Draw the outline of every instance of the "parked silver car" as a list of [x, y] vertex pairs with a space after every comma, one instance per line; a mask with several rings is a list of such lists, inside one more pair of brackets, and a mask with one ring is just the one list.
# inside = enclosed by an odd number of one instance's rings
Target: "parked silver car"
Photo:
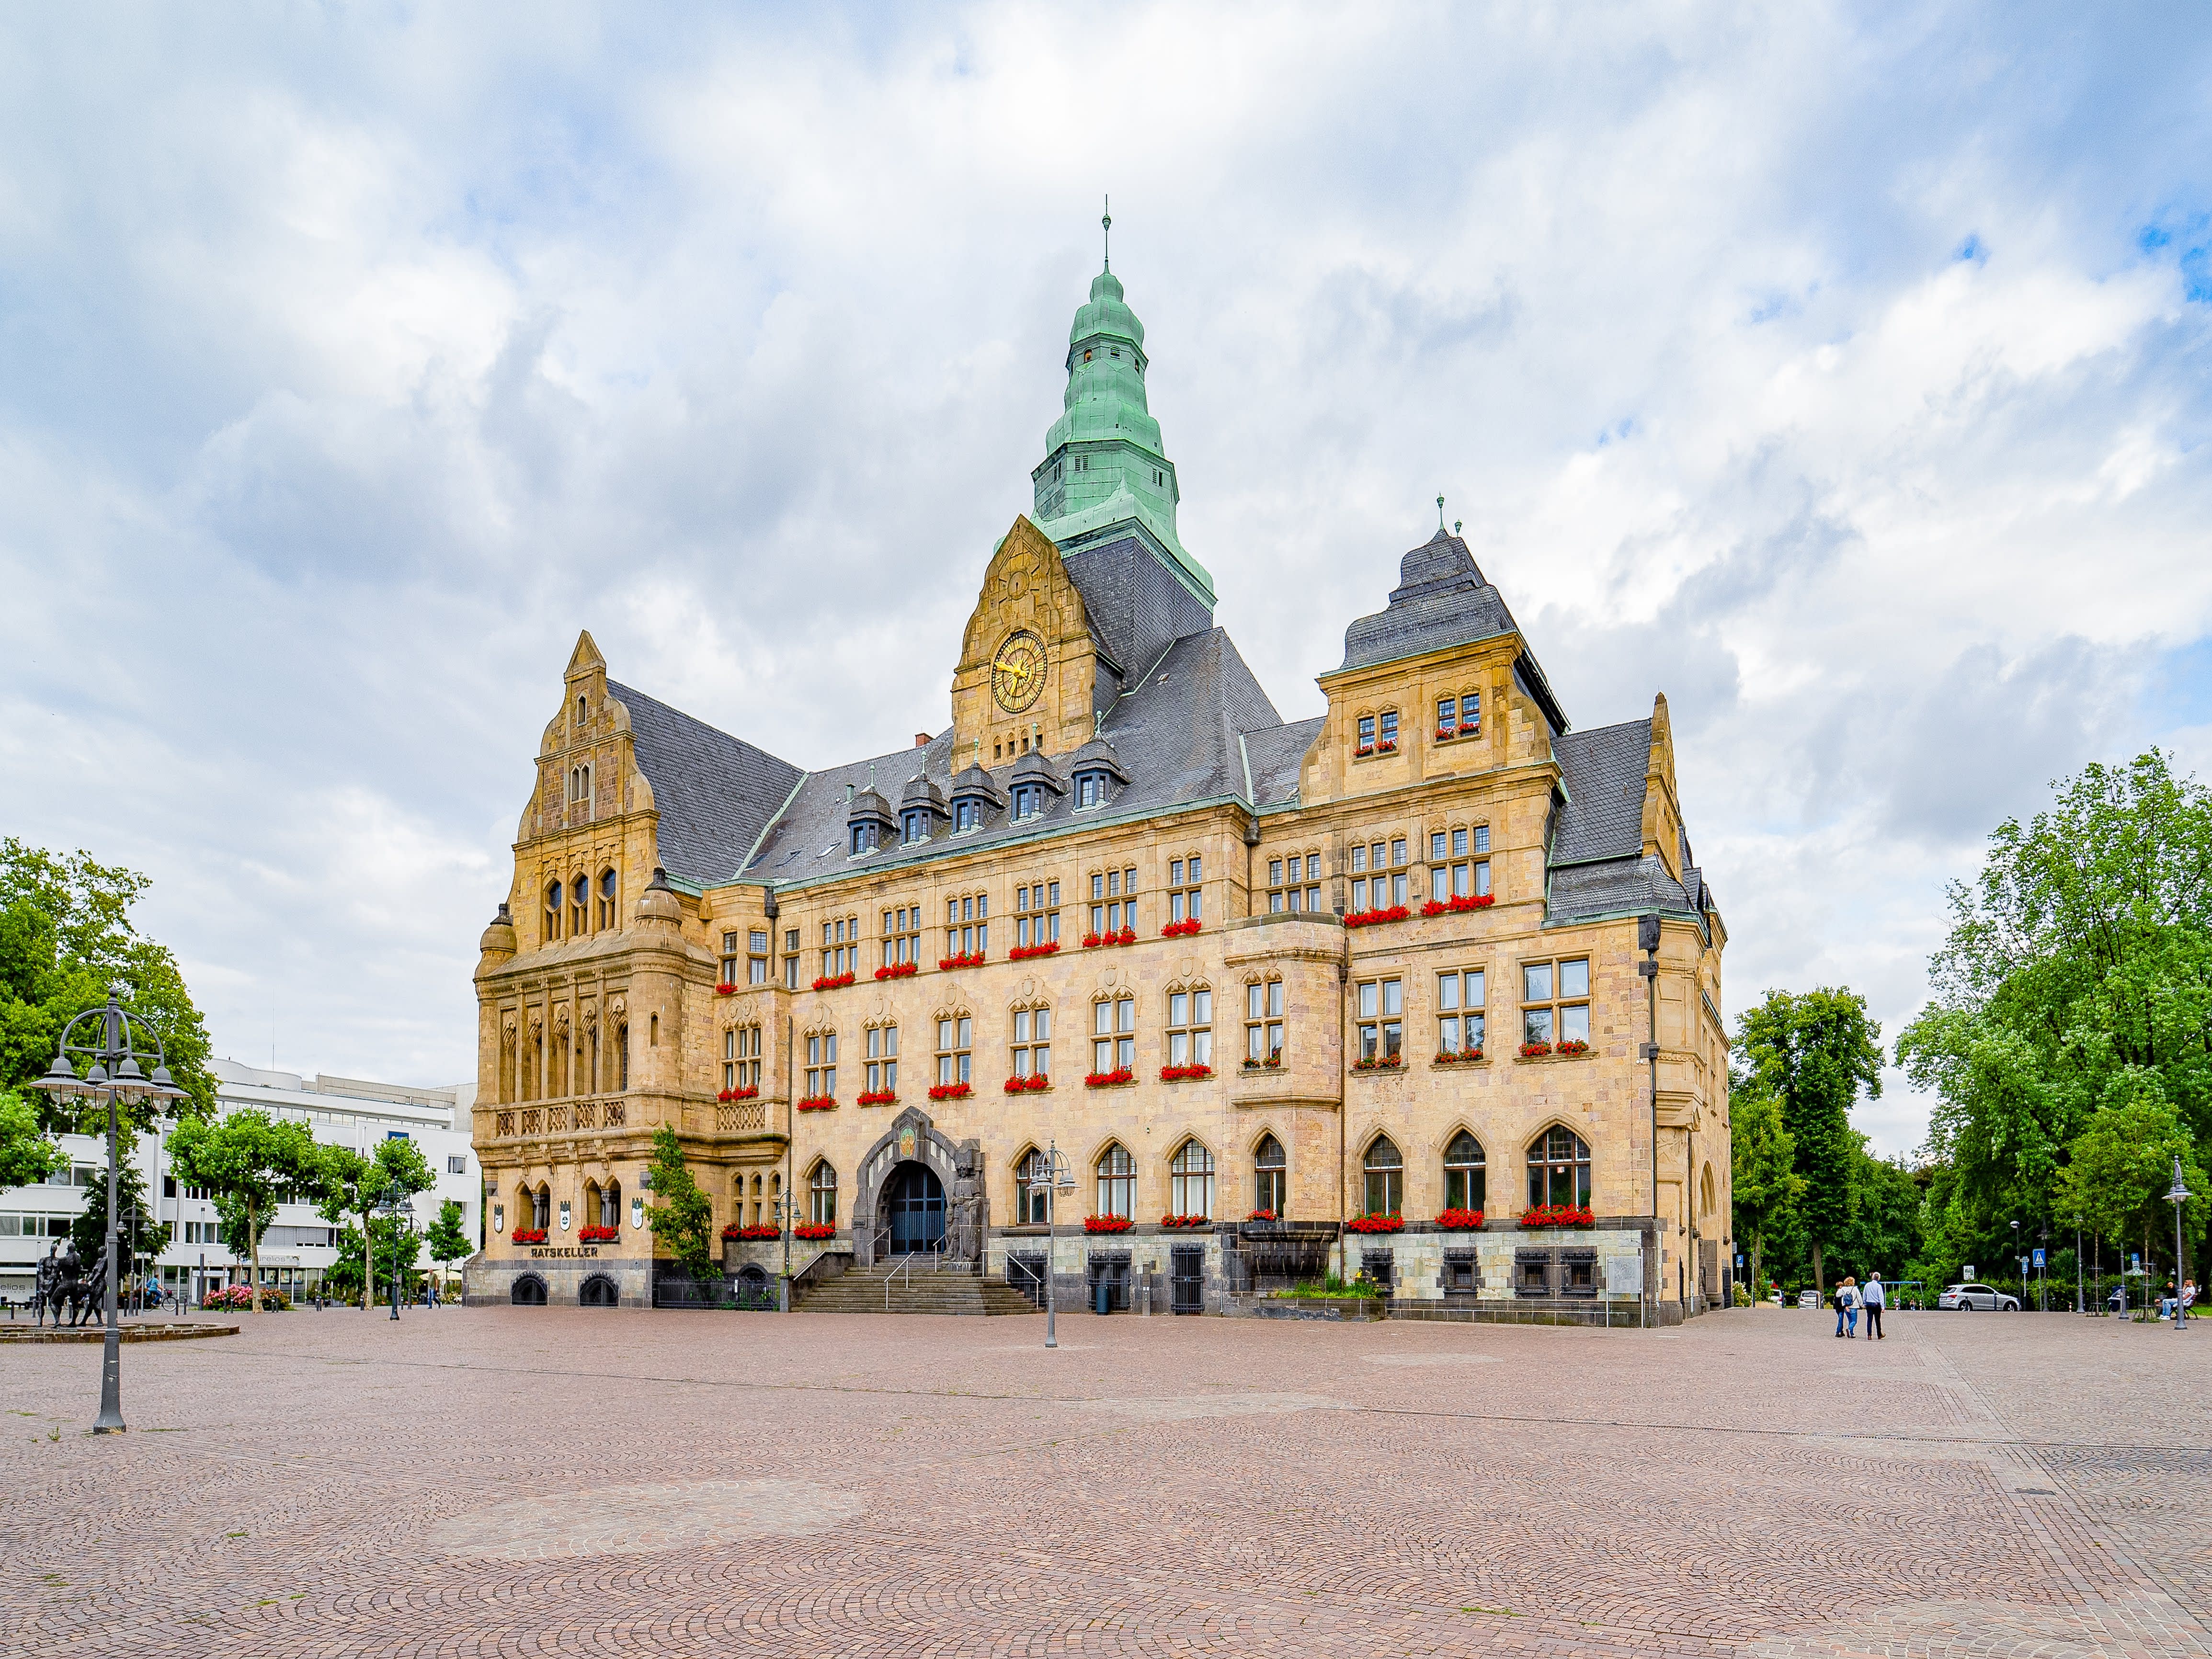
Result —
[[1940, 1295], [1937, 1306], [1942, 1310], [2020, 1311], [2021, 1304], [2018, 1299], [1984, 1284], [1969, 1283], [1950, 1285]]

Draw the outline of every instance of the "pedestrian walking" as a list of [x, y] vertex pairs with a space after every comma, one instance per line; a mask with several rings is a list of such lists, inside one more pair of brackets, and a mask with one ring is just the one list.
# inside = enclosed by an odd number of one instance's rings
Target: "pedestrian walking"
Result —
[[1857, 1309], [1857, 1298], [1853, 1279], [1847, 1275], [1838, 1285], [1835, 1295], [1838, 1320], [1835, 1334], [1838, 1339], [1846, 1339], [1856, 1335]]
[[1870, 1273], [1869, 1280], [1861, 1295], [1867, 1322], [1866, 1334], [1869, 1340], [1882, 1340], [1881, 1322], [1886, 1298], [1878, 1272]]

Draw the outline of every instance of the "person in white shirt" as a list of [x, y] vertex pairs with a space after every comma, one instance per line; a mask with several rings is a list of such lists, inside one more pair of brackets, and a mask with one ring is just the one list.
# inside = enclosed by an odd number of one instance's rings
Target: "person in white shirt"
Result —
[[1865, 1310], [1867, 1326], [1866, 1334], [1869, 1340], [1881, 1340], [1883, 1335], [1881, 1328], [1881, 1320], [1885, 1301], [1881, 1282], [1877, 1273], [1870, 1273], [1868, 1282], [1860, 1295]]

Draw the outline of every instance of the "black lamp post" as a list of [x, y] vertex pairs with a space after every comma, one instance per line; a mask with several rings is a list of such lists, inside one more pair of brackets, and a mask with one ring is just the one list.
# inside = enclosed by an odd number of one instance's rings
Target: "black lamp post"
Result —
[[400, 1284], [402, 1273], [400, 1243], [403, 1229], [411, 1231], [413, 1214], [410, 1198], [396, 1182], [387, 1188], [386, 1196], [378, 1207], [391, 1221], [391, 1320], [400, 1319]]
[[2177, 1331], [2183, 1330], [2186, 1314], [2183, 1303], [2181, 1289], [2184, 1237], [2183, 1206], [2191, 1195], [2185, 1186], [2178, 1152], [2173, 1158], [2173, 1184], [2166, 1197], [2174, 1206], [2176, 1224], [2176, 1292], [2174, 1299], [2174, 1320]]
[[[118, 1247], [120, 1104], [153, 1100], [164, 1105], [186, 1097], [170, 1077], [159, 1034], [142, 1015], [134, 1015], [119, 1002], [119, 989], [112, 989], [104, 1006], [81, 1012], [64, 1027], [49, 1073], [29, 1085], [61, 1103], [89, 1103], [105, 1097], [107, 1110], [108, 1157], [104, 1287], [106, 1330], [100, 1404], [93, 1432], [110, 1433], [125, 1431], [119, 1402], [119, 1330]], [[76, 1075], [76, 1059], [91, 1061], [85, 1077]], [[150, 1076], [139, 1066], [141, 1054], [154, 1062]]]

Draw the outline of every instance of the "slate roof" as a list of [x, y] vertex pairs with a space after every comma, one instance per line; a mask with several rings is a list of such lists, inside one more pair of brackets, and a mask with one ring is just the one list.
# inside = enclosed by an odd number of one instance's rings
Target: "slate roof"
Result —
[[1651, 721], [1649, 718], [1559, 736], [1553, 744], [1565, 793], [1553, 829], [1547, 885], [1547, 924], [1555, 926], [1603, 915], [1657, 913], [1701, 917], [1711, 900], [1691, 860], [1686, 832], [1680, 841], [1685, 877], [1680, 883], [1668, 874], [1662, 860], [1643, 853], [1642, 812], [1651, 743]]
[[671, 874], [696, 885], [713, 884], [736, 873], [747, 851], [804, 775], [800, 769], [646, 695], [610, 680], [608, 690], [629, 712], [635, 762], [652, 787], [659, 816], [658, 838], [659, 862]]

